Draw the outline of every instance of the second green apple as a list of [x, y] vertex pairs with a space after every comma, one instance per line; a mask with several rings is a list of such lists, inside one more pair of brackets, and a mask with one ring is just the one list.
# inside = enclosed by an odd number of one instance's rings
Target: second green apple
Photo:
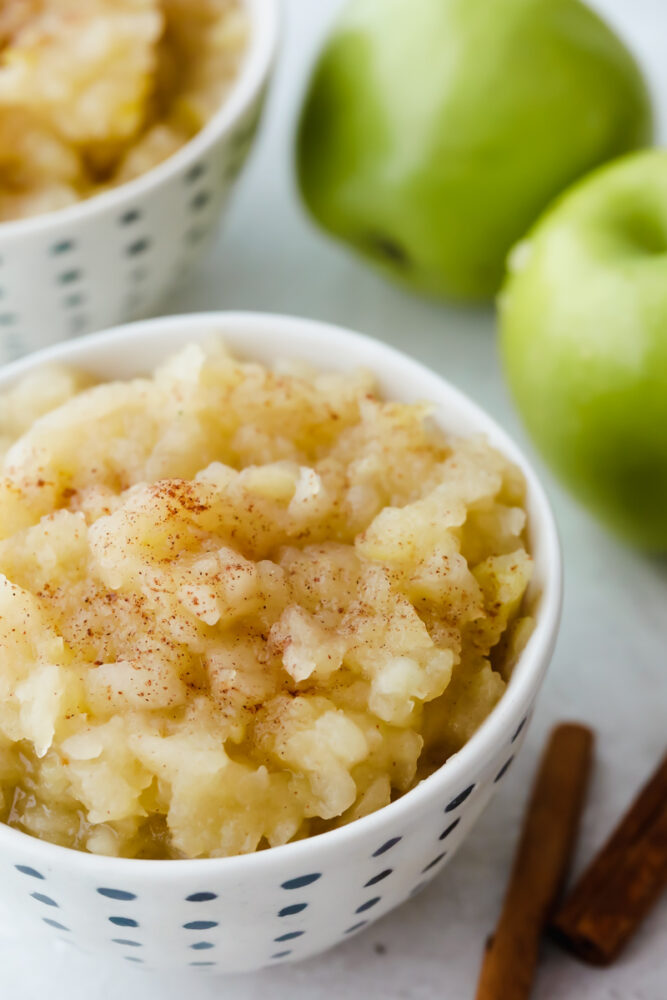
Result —
[[462, 299], [481, 300], [491, 297], [500, 285], [506, 253], [555, 195], [592, 167], [650, 141], [651, 108], [644, 83], [631, 55], [608, 27], [579, 0], [354, 0], [346, 7], [316, 66], [303, 111], [298, 138], [298, 168], [301, 191], [313, 214], [323, 226], [416, 291]]

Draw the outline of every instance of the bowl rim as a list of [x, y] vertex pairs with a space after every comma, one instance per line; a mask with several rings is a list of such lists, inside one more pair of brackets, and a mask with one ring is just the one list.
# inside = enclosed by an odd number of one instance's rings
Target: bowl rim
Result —
[[[86, 870], [105, 868], [106, 877], [180, 878], [187, 875], [244, 874], [248, 865], [259, 870], [280, 861], [296, 864], [317, 856], [320, 847], [338, 842], [339, 849], [359, 835], [380, 831], [390, 816], [396, 825], [409, 825], [411, 810], [450, 785], [466, 787], [478, 767], [489, 761], [508, 732], [519, 723], [523, 708], [539, 691], [555, 645], [562, 608], [562, 571], [560, 541], [550, 502], [528, 459], [514, 441], [481, 406], [439, 374], [424, 364], [383, 341], [329, 322], [266, 312], [214, 311], [154, 318], [118, 326], [40, 350], [0, 367], [0, 392], [28, 372], [48, 363], [94, 364], [95, 355], [110, 347], [119, 355], [140, 340], [154, 345], [158, 356], [164, 335], [172, 334], [164, 355], [212, 333], [232, 341], [232, 351], [243, 358], [244, 337], [256, 339], [275, 337], [278, 346], [289, 338], [297, 342], [336, 340], [336, 357], [352, 353], [353, 366], [375, 369], [380, 378], [394, 367], [406, 382], [426, 381], [439, 388], [442, 397], [434, 402], [477, 423], [493, 444], [520, 467], [526, 479], [532, 512], [531, 526], [541, 548], [544, 573], [534, 631], [516, 664], [504, 695], [466, 744], [428, 777], [385, 807], [339, 828], [253, 853], [216, 858], [170, 859], [140, 859], [96, 855], [49, 842], [0, 823], [0, 850], [40, 856], [46, 863]], [[327, 350], [324, 346], [322, 369], [326, 369]]]
[[160, 163], [129, 181], [64, 207], [32, 216], [0, 222], [0, 241], [16, 236], [29, 235], [87, 221], [97, 213], [122, 209], [128, 201], [142, 198], [148, 191], [161, 185], [180, 172], [187, 169], [215, 143], [227, 135], [256, 99], [267, 80], [276, 56], [282, 20], [283, 0], [240, 0], [250, 19], [250, 37], [239, 73], [218, 110], [191, 139]]

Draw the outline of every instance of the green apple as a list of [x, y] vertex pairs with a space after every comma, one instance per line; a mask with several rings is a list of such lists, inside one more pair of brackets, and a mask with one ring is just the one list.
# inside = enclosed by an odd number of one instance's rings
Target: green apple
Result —
[[579, 0], [352, 0], [345, 9], [315, 68], [301, 116], [297, 142], [297, 173], [304, 200], [321, 225], [416, 291], [470, 300], [491, 298], [501, 281], [507, 252], [558, 192], [600, 163], [649, 142], [652, 115], [645, 85], [632, 56], [607, 26]]
[[519, 410], [539, 449], [575, 494], [627, 538], [655, 551], [667, 551], [667, 151], [654, 150], [629, 156], [596, 171], [554, 205], [510, 256], [509, 275], [499, 300], [502, 354], [510, 385]]

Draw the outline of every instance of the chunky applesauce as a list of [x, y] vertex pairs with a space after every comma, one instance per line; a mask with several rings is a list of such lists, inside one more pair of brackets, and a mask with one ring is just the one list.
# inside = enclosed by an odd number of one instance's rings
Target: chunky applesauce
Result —
[[90, 385], [84, 374], [55, 367], [30, 375], [0, 398], [0, 689], [0, 819], [21, 831], [66, 846], [103, 854], [155, 858], [224, 856], [282, 844], [356, 819], [391, 802], [462, 746], [502, 696], [513, 661], [531, 625], [521, 608], [532, 565], [525, 541], [524, 484], [520, 472], [482, 439], [455, 439], [434, 423], [430, 406], [385, 401], [366, 372], [332, 374], [292, 364], [270, 368], [233, 359], [214, 336], [206, 347], [188, 346], [147, 378]]
[[172, 154], [197, 133], [220, 107], [236, 77], [247, 45], [248, 21], [240, 0], [2, 0], [0, 7], [0, 221], [24, 217], [58, 209], [139, 176]]

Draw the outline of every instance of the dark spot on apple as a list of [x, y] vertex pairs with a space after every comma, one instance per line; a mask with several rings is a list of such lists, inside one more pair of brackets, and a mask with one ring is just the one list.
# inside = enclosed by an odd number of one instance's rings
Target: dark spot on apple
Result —
[[382, 257], [386, 261], [407, 270], [410, 263], [409, 257], [405, 249], [396, 241], [382, 234], [373, 233], [369, 235], [367, 243], [370, 248], [377, 256]]
[[635, 214], [627, 213], [621, 221], [621, 225], [624, 236], [632, 246], [650, 255], [657, 255], [667, 252], [667, 236], [660, 221], [655, 215], [639, 212]]

